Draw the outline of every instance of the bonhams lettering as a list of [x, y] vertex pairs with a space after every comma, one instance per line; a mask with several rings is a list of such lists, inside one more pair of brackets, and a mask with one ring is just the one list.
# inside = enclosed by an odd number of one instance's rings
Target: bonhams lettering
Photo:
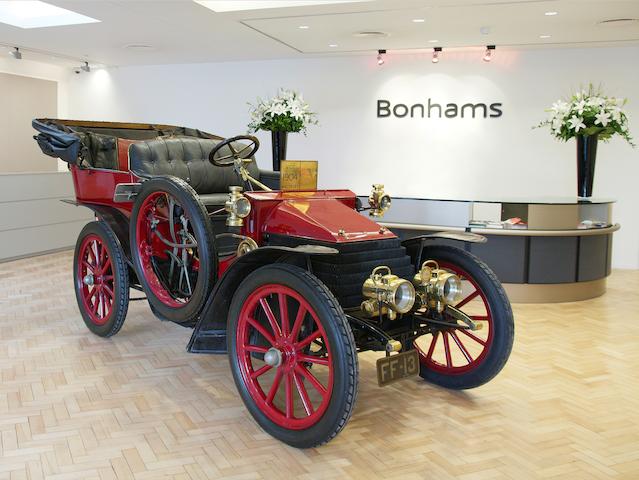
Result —
[[502, 107], [502, 103], [468, 103], [460, 105], [453, 103], [441, 104], [433, 102], [429, 97], [427, 103], [417, 103], [410, 105], [399, 103], [393, 104], [390, 100], [381, 99], [377, 100], [377, 118], [387, 118], [391, 117], [400, 118], [500, 118], [503, 114]]

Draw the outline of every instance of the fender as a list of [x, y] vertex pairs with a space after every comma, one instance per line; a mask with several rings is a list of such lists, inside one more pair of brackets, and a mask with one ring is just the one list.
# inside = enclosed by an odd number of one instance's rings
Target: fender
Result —
[[487, 238], [481, 235], [469, 232], [449, 231], [443, 231], [424, 235], [417, 236], [403, 241], [402, 244], [406, 249], [412, 260], [415, 265], [416, 269], [420, 268], [419, 262], [422, 257], [422, 252], [428, 241], [440, 239], [451, 240], [466, 243], [478, 243], [482, 244], [487, 242]]
[[131, 255], [128, 232], [129, 228], [129, 220], [125, 215], [115, 208], [103, 205], [82, 202], [82, 203], [72, 200], [62, 200], [62, 202], [70, 205], [87, 207], [93, 211], [98, 219], [103, 221], [108, 228], [113, 232], [129, 266], [133, 268], [131, 259]]
[[315, 255], [339, 254], [338, 249], [316, 245], [301, 245], [296, 247], [274, 246], [261, 247], [242, 256], [232, 263], [216, 284], [209, 296], [196, 322], [195, 328], [187, 347], [187, 351], [194, 353], [226, 353], [226, 337], [227, 319], [231, 300], [236, 290], [244, 278], [259, 267], [274, 263], [287, 263], [297, 265], [310, 271], [310, 256]]

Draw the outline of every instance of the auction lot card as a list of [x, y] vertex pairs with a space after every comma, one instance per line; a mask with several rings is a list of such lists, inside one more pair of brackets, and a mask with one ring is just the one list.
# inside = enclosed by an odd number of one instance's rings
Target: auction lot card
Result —
[[310, 160], [283, 160], [281, 163], [281, 191], [305, 191], [317, 189], [317, 178], [318, 162]]

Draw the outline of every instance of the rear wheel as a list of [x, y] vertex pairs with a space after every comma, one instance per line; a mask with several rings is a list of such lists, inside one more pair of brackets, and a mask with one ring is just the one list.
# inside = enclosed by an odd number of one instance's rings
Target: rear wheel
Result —
[[[514, 322], [511, 307], [504, 290], [496, 276], [483, 261], [462, 249], [449, 246], [435, 245], [424, 248], [422, 260], [435, 260], [441, 268], [456, 274], [462, 279], [462, 297], [454, 306], [466, 314], [476, 323], [481, 325], [481, 329], [473, 331], [461, 328], [434, 326], [432, 334], [422, 336], [414, 342], [420, 356], [420, 376], [431, 382], [451, 389], [465, 389], [477, 387], [487, 382], [500, 372], [510, 355], [514, 338]], [[451, 325], [458, 325], [455, 320], [444, 315], [444, 320], [450, 321]]]
[[308, 448], [327, 442], [340, 432], [351, 415], [356, 396], [358, 368], [355, 343], [347, 321], [341, 308], [331, 293], [317, 278], [298, 267], [282, 264], [264, 266], [252, 273], [238, 288], [231, 303], [227, 340], [231, 367], [238, 390], [249, 411], [265, 431], [282, 441], [298, 448]]
[[85, 324], [92, 332], [100, 336], [107, 337], [114, 335], [119, 331], [123, 324], [127, 314], [129, 299], [129, 285], [128, 268], [124, 260], [124, 256], [114, 235], [110, 229], [102, 223], [96, 221], [88, 224], [82, 229], [76, 244], [74, 259], [74, 284], [77, 302]]
[[191, 322], [200, 311], [215, 281], [217, 269], [217, 258], [214, 242], [214, 236], [206, 209], [193, 189], [186, 182], [174, 177], [156, 177], [143, 183], [141, 191], [136, 200], [131, 217], [130, 240], [133, 262], [139, 279], [153, 311], [161, 318], [178, 323]]

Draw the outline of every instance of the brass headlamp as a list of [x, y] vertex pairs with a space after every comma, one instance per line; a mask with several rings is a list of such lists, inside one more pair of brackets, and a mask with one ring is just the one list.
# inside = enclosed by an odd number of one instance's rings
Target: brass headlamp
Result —
[[241, 227], [243, 224], [243, 219], [249, 215], [251, 211], [251, 206], [250, 202], [242, 193], [242, 187], [238, 186], [230, 186], [229, 198], [225, 203], [225, 209], [228, 213], [228, 216], [226, 220], [226, 226]]
[[386, 266], [378, 266], [372, 272], [369, 278], [365, 280], [362, 289], [362, 294], [367, 299], [362, 302], [361, 307], [362, 311], [369, 316], [373, 316], [386, 313], [390, 319], [395, 319], [398, 313], [406, 313], [411, 310], [415, 301], [415, 289], [409, 281], [392, 274], [390, 268]]
[[423, 306], [435, 309], [440, 312], [445, 308], [445, 305], [454, 303], [461, 299], [462, 293], [462, 285], [460, 277], [454, 274], [440, 268], [437, 262], [433, 260], [428, 260], [423, 263], [421, 268], [413, 278], [417, 296]]
[[390, 208], [391, 204], [391, 197], [384, 192], [384, 184], [373, 184], [372, 186], [373, 188], [368, 200], [369, 201], [370, 209], [369, 214], [370, 216], [379, 217], [383, 216], [386, 211]]

